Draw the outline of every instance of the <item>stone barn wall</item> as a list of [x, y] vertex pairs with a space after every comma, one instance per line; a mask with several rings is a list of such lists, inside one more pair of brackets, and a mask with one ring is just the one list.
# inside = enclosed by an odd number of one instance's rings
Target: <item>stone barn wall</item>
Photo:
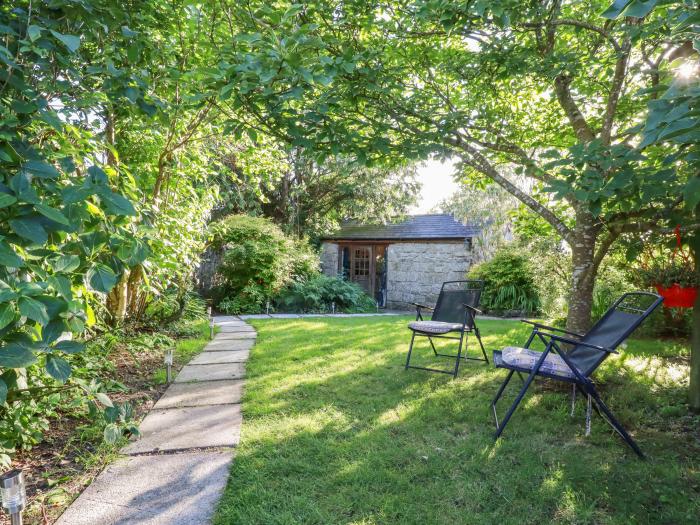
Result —
[[339, 253], [339, 248], [338, 244], [330, 242], [323, 242], [321, 247], [320, 260], [321, 270], [323, 274], [334, 277], [338, 275]]
[[398, 243], [389, 245], [387, 258], [388, 262], [387, 285], [387, 307], [394, 309], [409, 309], [413, 308], [409, 303], [414, 302], [432, 306], [436, 303], [443, 281], [464, 280], [472, 262], [472, 253], [468, 244], [461, 242], [427, 243]]

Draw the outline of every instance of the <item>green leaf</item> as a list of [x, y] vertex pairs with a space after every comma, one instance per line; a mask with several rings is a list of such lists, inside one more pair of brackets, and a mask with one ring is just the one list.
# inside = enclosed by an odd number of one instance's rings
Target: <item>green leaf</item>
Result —
[[55, 272], [62, 272], [69, 273], [75, 271], [80, 265], [80, 258], [76, 255], [65, 254], [67, 255], [62, 255], [52, 262], [51, 266]]
[[4, 242], [0, 241], [0, 265], [10, 267], [17, 268], [22, 267], [24, 263], [22, 259], [18, 256], [10, 246]]
[[17, 294], [8, 284], [1, 280], [0, 281], [0, 302], [7, 302], [13, 300], [17, 298]]
[[696, 176], [690, 179], [687, 183], [683, 191], [683, 196], [687, 207], [692, 211], [700, 202], [700, 177]]
[[636, 18], [642, 18], [649, 14], [656, 4], [658, 0], [633, 0], [625, 10], [624, 12], [624, 16]]
[[83, 351], [85, 347], [84, 343], [79, 342], [70, 340], [64, 340], [58, 342], [54, 347], [54, 349], [69, 354], [74, 354], [79, 353]]
[[53, 221], [70, 227], [70, 223], [66, 217], [58, 210], [42, 203], [35, 203], [34, 206], [36, 210], [44, 216]]
[[71, 281], [66, 277], [62, 275], [53, 275], [48, 278], [48, 282], [64, 299], [68, 300], [72, 300], [72, 290]]
[[12, 304], [5, 303], [0, 305], [0, 329], [2, 329], [9, 325], [15, 318], [15, 310]]
[[632, 0], [615, 0], [601, 15], [602, 17], [610, 19], [614, 19], [618, 17], [622, 12], [625, 8]]
[[38, 26], [31, 24], [27, 29], [27, 34], [32, 42], [37, 40], [41, 35], [42, 28]]
[[114, 444], [118, 442], [122, 435], [121, 431], [117, 425], [113, 424], [110, 424], [105, 427], [104, 432], [104, 437], [105, 441], [109, 444]]
[[37, 177], [42, 178], [57, 178], [60, 174], [56, 168], [48, 162], [36, 160], [29, 160], [21, 167], [26, 171]]
[[117, 275], [108, 266], [98, 263], [91, 267], [89, 271], [87, 272], [86, 277], [87, 284], [94, 290], [100, 292], [107, 293], [116, 285], [117, 279]]
[[27, 114], [32, 113], [38, 110], [38, 105], [34, 102], [29, 101], [29, 102], [15, 99], [10, 105], [12, 110], [19, 114]]
[[51, 355], [47, 356], [46, 367], [47, 372], [53, 377], [61, 382], [65, 382], [71, 375], [71, 367], [69, 363], [61, 358]]
[[48, 239], [47, 233], [37, 218], [32, 217], [28, 218], [13, 219], [8, 221], [12, 230], [19, 236], [31, 241], [36, 244], [41, 245], [45, 244]]
[[0, 349], [0, 366], [7, 368], [25, 368], [35, 363], [37, 359], [31, 351], [23, 346], [15, 343], [10, 343]]
[[8, 387], [4, 380], [0, 379], [0, 405], [2, 405], [6, 402], [8, 391]]
[[66, 327], [64, 323], [61, 319], [57, 319], [52, 321], [42, 328], [42, 342], [48, 345], [55, 341], [66, 331]]
[[14, 196], [8, 194], [2, 193], [0, 193], [0, 208], [3, 208], [9, 206], [13, 204], [18, 201], [17, 200]]
[[49, 322], [49, 318], [46, 307], [44, 304], [30, 297], [21, 297], [18, 302], [20, 314], [39, 323], [43, 326]]
[[108, 239], [108, 236], [102, 232], [96, 231], [80, 235], [83, 251], [89, 256], [95, 255], [106, 243]]
[[59, 40], [60, 40], [71, 53], [75, 53], [80, 45], [80, 36], [68, 35], [62, 34], [51, 29], [51, 33]]
[[99, 194], [103, 201], [107, 210], [110, 214], [117, 215], [132, 216], [136, 215], [136, 211], [130, 201], [121, 195], [110, 191], [107, 188], [105, 191], [101, 191]]
[[107, 407], [112, 407], [114, 406], [111, 400], [107, 394], [101, 392], [97, 392], [94, 394], [96, 399], [103, 405]]

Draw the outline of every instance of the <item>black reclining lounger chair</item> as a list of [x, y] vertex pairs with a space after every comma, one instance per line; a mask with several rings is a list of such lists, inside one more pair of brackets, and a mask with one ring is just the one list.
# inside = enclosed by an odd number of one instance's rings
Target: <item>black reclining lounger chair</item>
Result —
[[[591, 398], [595, 403], [596, 410], [640, 457], [645, 457], [637, 445], [600, 397], [590, 376], [611, 353], [617, 353], [616, 349], [653, 311], [663, 300], [659, 295], [646, 292], [630, 292], [619, 298], [593, 327], [584, 335], [528, 321], [533, 327], [532, 333], [523, 348], [509, 347], [494, 352], [494, 363], [496, 367], [510, 370], [491, 404], [496, 426], [495, 439], [499, 438], [536, 375], [573, 384], [574, 395], [577, 390], [588, 397], [589, 408], [587, 412], [587, 433], [590, 429], [590, 410]], [[515, 372], [529, 374], [515, 400], [499, 424], [496, 405]], [[546, 345], [543, 352], [533, 351], [528, 348], [536, 336]], [[562, 349], [562, 344], [571, 346], [570, 350]], [[566, 335], [558, 335], [550, 332], [559, 332]]]
[[[489, 362], [476, 325], [475, 317], [480, 312], [477, 308], [483, 288], [483, 281], [473, 280], [444, 282], [434, 309], [424, 305], [413, 303], [417, 310], [416, 320], [408, 325], [412, 332], [412, 336], [405, 367], [444, 373], [457, 376], [461, 359], [468, 359]], [[410, 361], [414, 343], [416, 337], [427, 337], [435, 356], [455, 358], [455, 365], [453, 370], [442, 370], [411, 365]], [[438, 338], [459, 340], [457, 355], [442, 354], [436, 351], [432, 338]], [[468, 333], [474, 333], [481, 347], [483, 358], [474, 358], [466, 356], [468, 345]], [[431, 320], [424, 320], [422, 316], [422, 309], [433, 310]]]

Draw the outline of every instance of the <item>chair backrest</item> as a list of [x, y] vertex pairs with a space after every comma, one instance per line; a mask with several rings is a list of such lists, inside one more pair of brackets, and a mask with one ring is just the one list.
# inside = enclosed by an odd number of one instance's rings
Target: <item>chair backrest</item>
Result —
[[[663, 301], [662, 297], [654, 293], [638, 291], [627, 293], [620, 297], [590, 330], [585, 335], [581, 341], [612, 349], [616, 349], [654, 310]], [[607, 352], [588, 347], [576, 345], [566, 354], [576, 366], [586, 376], [590, 375], [602, 362], [608, 356]]]
[[[456, 323], [463, 323], [465, 319], [465, 304], [478, 308], [484, 282], [479, 280], [465, 280], [461, 281], [448, 281], [443, 283], [431, 320], [438, 321]], [[473, 312], [467, 311], [467, 329], [473, 328], [474, 322]]]

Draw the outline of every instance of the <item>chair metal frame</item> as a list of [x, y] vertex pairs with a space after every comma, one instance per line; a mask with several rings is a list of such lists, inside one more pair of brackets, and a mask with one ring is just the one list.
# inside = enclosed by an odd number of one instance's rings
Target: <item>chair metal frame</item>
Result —
[[[656, 294], [648, 292], [629, 292], [620, 297], [586, 335], [534, 322], [523, 320], [523, 322], [533, 325], [533, 329], [524, 347], [528, 349], [536, 336], [546, 347], [536, 363], [532, 368], [515, 366], [504, 362], [499, 358], [498, 352], [494, 352], [494, 363], [497, 368], [509, 369], [508, 375], [499, 388], [491, 403], [496, 429], [494, 440], [499, 438], [536, 376], [540, 376], [572, 384], [573, 395], [577, 391], [588, 397], [589, 408], [592, 400], [596, 403], [593, 406], [598, 414], [615, 430], [640, 458], [644, 458], [643, 452], [601, 398], [590, 376], [611, 353], [620, 353], [615, 349], [626, 340], [636, 329], [662, 302], [663, 298]], [[610, 348], [590, 343], [582, 340], [596, 328], [602, 325], [621, 304], [625, 310], [634, 311], [640, 315]], [[516, 372], [524, 383], [515, 400], [500, 423], [498, 419], [497, 404], [510, 380]], [[601, 352], [600, 359], [588, 370], [580, 371], [572, 360], [571, 352], [561, 348], [561, 344], [573, 345], [573, 349], [584, 347]], [[547, 356], [551, 352], [558, 354], [573, 373], [573, 377], [558, 375], [540, 370]], [[624, 305], [624, 301], [633, 296], [646, 296], [655, 300], [644, 310]], [[590, 432], [590, 408], [587, 412], [587, 432]], [[530, 374], [524, 380], [522, 373]], [[567, 335], [558, 335], [551, 332], [559, 332]], [[573, 408], [574, 397], [572, 401], [572, 416]]]
[[[480, 280], [459, 280], [457, 281], [447, 281], [442, 284], [440, 293], [435, 308], [416, 303], [409, 303], [416, 307], [416, 321], [423, 321], [422, 309], [436, 311], [441, 302], [446, 285], [464, 284], [467, 290], [479, 290], [474, 306], [464, 303], [460, 304], [464, 310], [463, 319], [461, 327], [446, 333], [458, 332], [460, 336], [452, 336], [444, 334], [435, 334], [421, 331], [408, 327], [413, 331], [406, 360], [405, 369], [415, 369], [447, 374], [457, 378], [461, 360], [475, 360], [490, 363], [480, 336], [480, 331], [476, 324], [476, 315], [483, 313], [477, 308], [484, 282]], [[453, 370], [443, 370], [434, 368], [411, 365], [410, 362], [416, 336], [421, 337], [427, 337], [435, 357], [445, 357], [455, 359], [455, 365]], [[438, 352], [433, 342], [433, 338], [459, 340], [457, 355], [445, 354]], [[466, 355], [468, 348], [468, 333], [473, 333], [479, 343], [483, 358], [470, 357]], [[434, 312], [431, 316], [431, 320], [440, 321], [433, 318]]]

